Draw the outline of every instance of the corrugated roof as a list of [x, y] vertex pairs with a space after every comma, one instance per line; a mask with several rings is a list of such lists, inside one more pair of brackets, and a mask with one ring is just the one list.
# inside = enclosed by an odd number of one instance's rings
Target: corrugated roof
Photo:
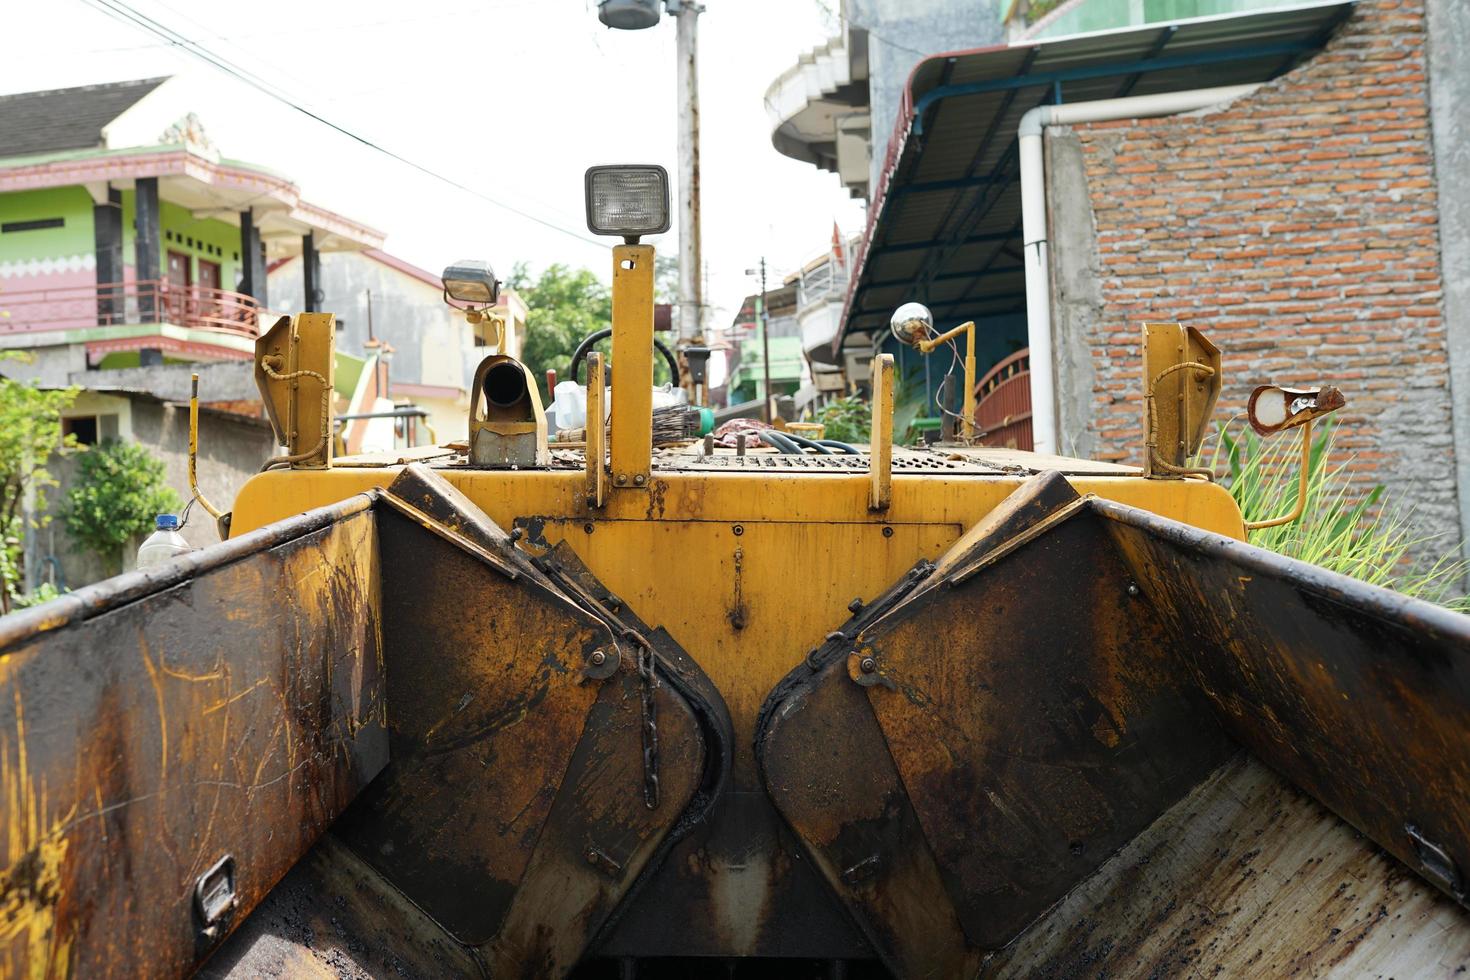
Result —
[[1321, 49], [1352, 8], [1351, 0], [1336, 1], [1248, 14], [1201, 18], [933, 56], [918, 63], [911, 75], [874, 202], [835, 347], [850, 334], [886, 330], [892, 309], [914, 299], [930, 305], [939, 324], [1025, 311], [1016, 130], [1024, 112], [1047, 102], [1078, 102], [1265, 81], [1281, 75]]
[[102, 129], [164, 82], [166, 77], [146, 79], [0, 96], [0, 158], [87, 148], [100, 146]]

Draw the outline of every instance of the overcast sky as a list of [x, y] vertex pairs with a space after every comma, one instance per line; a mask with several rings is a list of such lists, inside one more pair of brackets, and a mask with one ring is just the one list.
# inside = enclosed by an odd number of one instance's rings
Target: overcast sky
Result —
[[[301, 104], [384, 147], [578, 235], [566, 235], [449, 187], [329, 130], [136, 28], [121, 23], [80, 0], [0, 1], [0, 35], [8, 43], [0, 67], [0, 92], [8, 93], [168, 74], [185, 75], [198, 94], [197, 114], [223, 155], [267, 165], [296, 180], [307, 199], [387, 232], [387, 250], [433, 271], [460, 257], [487, 257], [504, 276], [519, 259], [538, 269], [554, 261], [591, 267], [608, 277], [609, 253], [588, 241], [582, 207], [582, 174], [589, 164], [656, 161], [676, 173], [674, 25], [670, 16], [651, 31], [609, 31], [596, 20], [596, 0], [419, 0], [412, 4], [334, 0], [128, 0], [129, 5], [269, 81]], [[833, 176], [774, 151], [762, 96], [773, 78], [837, 29], [823, 0], [708, 0], [700, 25], [704, 244], [714, 324], [724, 324], [751, 286], [743, 272], [765, 254], [776, 273], [792, 269], [825, 248], [835, 220], [846, 234], [861, 230], [862, 212]], [[657, 242], [667, 254], [677, 250], [676, 228]]]

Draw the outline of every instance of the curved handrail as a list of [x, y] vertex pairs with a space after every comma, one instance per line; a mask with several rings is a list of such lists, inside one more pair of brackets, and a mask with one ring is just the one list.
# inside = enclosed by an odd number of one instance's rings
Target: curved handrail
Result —
[[198, 285], [182, 286], [163, 280], [145, 280], [0, 292], [0, 333], [23, 333], [54, 330], [68, 330], [159, 322], [253, 338], [259, 335], [260, 305], [253, 297], [234, 291]]
[[[1029, 348], [1024, 348], [1003, 359], [991, 368], [976, 384], [976, 395], [982, 397], [994, 387], [998, 386], [999, 381], [1007, 380], [1014, 375], [1023, 371], [1029, 371]], [[1019, 370], [1014, 369], [1020, 364]]]

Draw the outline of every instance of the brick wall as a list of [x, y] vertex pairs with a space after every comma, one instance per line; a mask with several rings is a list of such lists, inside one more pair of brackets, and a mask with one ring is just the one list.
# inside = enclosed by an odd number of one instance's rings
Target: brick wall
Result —
[[1091, 409], [1083, 411], [1085, 441], [1103, 458], [1139, 462], [1142, 439], [1136, 325], [1146, 319], [1183, 320], [1203, 329], [1226, 354], [1223, 414], [1242, 410], [1250, 388], [1259, 383], [1337, 382], [1349, 397], [1337, 440], [1361, 484], [1386, 483], [1392, 498], [1413, 506], [1423, 531], [1460, 537], [1425, 64], [1425, 18], [1422, 0], [1363, 0], [1323, 53], [1222, 111], [1159, 119], [1090, 125], [1056, 135], [1080, 144], [1097, 250], [1088, 260], [1101, 301], [1089, 321]]

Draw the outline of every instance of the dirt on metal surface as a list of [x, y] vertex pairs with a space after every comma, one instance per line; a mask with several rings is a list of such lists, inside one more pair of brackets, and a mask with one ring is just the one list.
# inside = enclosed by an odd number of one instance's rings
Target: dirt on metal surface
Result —
[[465, 948], [329, 833], [296, 865], [249, 918], [196, 975], [201, 980], [270, 980], [293, 978], [337, 978], [355, 980], [388, 977], [427, 980], [435, 978], [484, 976], [482, 967]]
[[1465, 912], [1304, 794], [1249, 756], [1241, 753], [1116, 854], [1101, 869], [987, 965], [985, 976], [994, 978], [1157, 977], [1445, 978], [1465, 975], [1470, 968], [1470, 937]]
[[[933, 564], [923, 563], [838, 630], [773, 692], [761, 714], [759, 747], [770, 794], [817, 867], [891, 969], [902, 976], [957, 974], [966, 949], [1001, 949], [1137, 838], [1243, 744], [1456, 900], [1464, 901], [1461, 822], [1470, 766], [1470, 619], [1118, 504], [1080, 497], [1052, 474], [1030, 481]], [[1439, 918], [1449, 945], [1470, 944], [1470, 921], [1459, 911]], [[1122, 974], [1167, 976], [1192, 971], [1186, 960], [1161, 955], [1157, 971]], [[1145, 934], [1159, 924], [1124, 919], [1109, 944]], [[942, 889], [913, 873], [932, 854]], [[1004, 961], [1024, 976], [1035, 964], [1008, 949]], [[896, 837], [875, 833], [902, 827], [911, 805], [918, 826]], [[1315, 964], [1316, 947], [1303, 938], [1292, 955]], [[1217, 895], [1192, 885], [1182, 890], [1215, 908]], [[946, 905], [964, 925], [962, 938], [944, 924]], [[1085, 934], [1087, 919], [1066, 926], [1069, 938]], [[1233, 902], [1240, 883], [1218, 892], [1220, 902]], [[1364, 943], [1393, 943], [1392, 930]], [[890, 756], [898, 778], [882, 780]], [[862, 840], [869, 855], [842, 848]], [[882, 737], [863, 735], [876, 722]]]
[[[118, 577], [6, 621], [7, 647], [0, 657], [0, 976], [163, 977], [185, 975], [248, 914], [387, 760], [380, 661], [376, 533], [368, 498], [358, 498], [145, 573]], [[201, 878], [217, 865], [221, 914], [206, 921], [194, 892]]]
[[1145, 601], [1156, 608], [1180, 643], [1184, 663], [1211, 701], [1221, 722], [1238, 742], [1462, 904], [1466, 901], [1466, 873], [1470, 866], [1470, 652], [1470, 619], [1438, 607], [1119, 505], [1097, 503], [1132, 570]]
[[807, 845], [807, 854], [884, 961], [900, 976], [933, 977], [974, 975], [980, 953], [967, 943], [944, 882], [862, 689], [848, 679], [844, 656], [830, 656], [814, 671], [803, 664], [766, 707], [758, 748], [768, 794], [784, 818]]
[[608, 591], [578, 565], [569, 573], [553, 556], [530, 557], [513, 539], [433, 471], [411, 464], [387, 492], [404, 505], [379, 512], [383, 560], [384, 643], [392, 761], [337, 825], [337, 832], [362, 858], [468, 947], [493, 975], [556, 976], [572, 969], [688, 813], [711, 774], [710, 753], [728, 761], [728, 718], [718, 739], [696, 717], [696, 708], [708, 716], [714, 688], [689, 681], [699, 671], [666, 634], [652, 638], [635, 618], [619, 618], [601, 601]]

